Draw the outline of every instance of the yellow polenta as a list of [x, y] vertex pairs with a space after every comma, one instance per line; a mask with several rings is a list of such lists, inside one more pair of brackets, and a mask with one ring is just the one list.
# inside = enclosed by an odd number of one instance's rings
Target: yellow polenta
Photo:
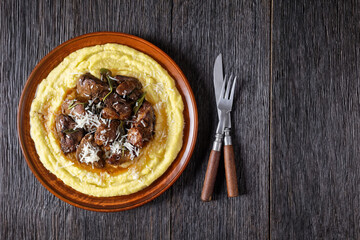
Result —
[[[183, 112], [184, 105], [174, 81], [164, 68], [153, 59], [147, 55], [129, 47], [117, 44], [106, 44], [84, 48], [70, 54], [39, 84], [36, 95], [32, 103], [30, 114], [31, 136], [34, 141], [36, 149], [41, 161], [46, 168], [69, 186], [80, 192], [95, 196], [114, 196], [130, 194], [138, 191], [148, 186], [165, 172], [176, 157], [182, 146], [183, 130], [184, 125]], [[72, 161], [62, 153], [54, 128], [56, 113], [66, 96], [68, 90], [75, 87], [80, 75], [86, 72], [98, 77], [100, 68], [110, 69], [114, 75], [122, 75], [134, 77], [140, 80], [146, 93], [146, 98], [154, 107], [156, 119], [155, 132], [154, 138], [141, 150], [139, 158], [134, 160], [127, 169], [115, 174], [110, 174], [106, 171], [89, 171]]]

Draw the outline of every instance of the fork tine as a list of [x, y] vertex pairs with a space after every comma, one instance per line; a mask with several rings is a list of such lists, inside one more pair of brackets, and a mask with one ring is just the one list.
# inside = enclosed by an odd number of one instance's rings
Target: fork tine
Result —
[[235, 89], [237, 77], [234, 78], [236, 79], [234, 79], [231, 91], [230, 99], [231, 103], [232, 106], [233, 100]]
[[226, 88], [226, 92], [224, 98], [229, 99], [230, 94], [230, 90], [232, 83], [233, 75], [231, 74], [228, 80]]
[[219, 100], [223, 98], [224, 97], [224, 93], [227, 80], [226, 81], [227, 76], [225, 75], [221, 90], [219, 97]]

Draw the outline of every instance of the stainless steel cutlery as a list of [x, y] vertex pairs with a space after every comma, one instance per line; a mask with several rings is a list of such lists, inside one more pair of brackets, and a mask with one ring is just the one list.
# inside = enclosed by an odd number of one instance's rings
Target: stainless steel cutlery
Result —
[[228, 194], [229, 197], [235, 197], [239, 195], [238, 188], [234, 155], [234, 153], [231, 138], [231, 114], [236, 83], [236, 77], [231, 76], [223, 80], [222, 56], [220, 55], [215, 59], [214, 70], [214, 85], [219, 121], [216, 132], [214, 144], [210, 154], [201, 197], [202, 201], [210, 201], [211, 199], [217, 173], [221, 152], [222, 141], [224, 140], [224, 160], [225, 172]]

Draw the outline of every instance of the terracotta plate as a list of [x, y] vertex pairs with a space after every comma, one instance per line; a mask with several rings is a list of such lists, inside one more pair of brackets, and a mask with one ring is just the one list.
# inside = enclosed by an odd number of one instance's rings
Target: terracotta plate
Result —
[[[180, 69], [170, 57], [157, 47], [150, 43], [140, 38], [127, 34], [112, 32], [96, 32], [77, 37], [66, 42], [57, 47], [42, 59], [34, 69], [29, 77], [23, 90], [18, 109], [18, 132], [22, 150], [26, 160], [30, 168], [39, 181], [52, 193], [59, 198], [68, 203], [83, 209], [106, 212], [127, 210], [145, 204], [158, 196], [170, 187], [178, 178], [184, 170], [190, 159], [195, 145], [198, 127], [198, 120], [196, 102], [190, 86], [186, 78]], [[30, 126], [29, 117], [30, 107], [38, 85], [49, 73], [54, 68], [67, 56], [71, 53], [77, 50], [85, 47], [97, 45], [106, 43], [117, 43], [129, 46], [142, 52], [150, 56], [163, 66], [175, 80], [177, 88], [182, 96], [185, 107], [184, 112], [185, 125], [183, 138], [184, 142], [181, 150], [177, 157], [167, 171], [158, 179], [148, 187], [136, 193], [130, 195], [114, 197], [93, 197], [79, 192], [66, 185], [54, 175], [45, 168], [40, 161], [35, 148], [34, 143], [30, 136]]]

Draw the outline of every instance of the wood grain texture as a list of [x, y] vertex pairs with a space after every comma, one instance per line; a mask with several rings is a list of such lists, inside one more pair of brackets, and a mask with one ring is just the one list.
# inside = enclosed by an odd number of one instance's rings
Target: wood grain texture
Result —
[[[1, 78], [0, 99], [3, 104], [0, 110], [1, 125], [0, 193], [0, 239], [166, 239], [239, 238], [266, 238], [268, 229], [268, 184], [266, 180], [268, 176], [267, 160], [268, 152], [268, 115], [269, 21], [269, 4], [265, 1], [258, 4], [241, 1], [230, 3], [213, 1], [205, 4], [175, 1], [89, 1], [85, 4], [78, 1], [18, 1], [1, 1], [0, 18], [3, 33], [0, 37], [1, 63]], [[105, 214], [82, 210], [64, 203], [42, 187], [29, 170], [22, 156], [16, 136], [16, 110], [22, 88], [28, 76], [39, 60], [59, 44], [73, 37], [93, 31], [117, 31], [137, 35], [155, 44], [173, 57], [187, 75], [200, 103], [201, 126], [198, 145], [191, 164], [175, 186], [155, 200], [139, 208], [125, 212]], [[211, 143], [212, 131], [217, 121], [216, 113], [213, 109], [212, 68], [215, 55], [221, 52], [225, 55], [225, 71], [231, 71], [240, 77], [238, 104], [246, 106], [234, 111], [234, 140], [236, 154], [242, 156], [237, 164], [243, 196], [233, 200], [227, 200], [223, 165], [219, 175], [215, 201], [208, 205], [201, 203], [200, 198], [201, 187]]]
[[359, 66], [360, 52], [360, 1], [291, 1], [275, 0], [273, 7], [273, 68], [272, 73], [273, 99], [271, 104], [273, 109], [272, 120], [271, 197], [271, 239], [360, 239], [360, 166], [359, 162], [360, 144], [359, 98], [360, 84], [359, 80], [360, 70]]
[[215, 184], [216, 177], [217, 175], [218, 169], [221, 153], [221, 151], [219, 151], [211, 150], [208, 161], [207, 168], [205, 176], [202, 190], [201, 195], [201, 200], [204, 201], [211, 201]]
[[[269, 166], [268, 162], [269, 154], [269, 76], [270, 42], [270, 1], [174, 1], [172, 23], [172, 45], [174, 49], [170, 54], [183, 70], [194, 90], [198, 105], [199, 117], [199, 132], [197, 145], [192, 160], [183, 174], [173, 186], [172, 191], [171, 239], [268, 239], [268, 214]], [[236, 163], [239, 180], [241, 197], [233, 198], [228, 198], [227, 193], [223, 161], [221, 159], [212, 202], [200, 202], [200, 195], [217, 122], [213, 84], [213, 66], [216, 56], [222, 52], [225, 73], [238, 75], [238, 81], [234, 106], [238, 106], [233, 113], [233, 140], [235, 155], [239, 156]]]
[[224, 157], [224, 164], [226, 181], [227, 189], [227, 193], [228, 197], [235, 197], [239, 196], [239, 192], [238, 187], [236, 169], [236, 161], [234, 153], [233, 146], [231, 145], [225, 145], [223, 149]]
[[1, 1], [1, 11], [0, 15], [2, 30], [7, 34], [1, 34], [1, 89], [0, 99], [3, 104], [0, 110], [1, 115], [0, 204], [0, 239], [142, 239], [167, 239], [170, 235], [170, 206], [171, 192], [167, 191], [157, 199], [142, 207], [124, 212], [108, 214], [99, 213], [82, 210], [67, 204], [58, 199], [40, 185], [29, 169], [21, 153], [16, 134], [16, 111], [22, 88], [31, 71], [42, 57], [59, 44], [71, 38], [85, 33], [103, 30], [124, 32], [156, 40], [152, 42], [166, 51], [166, 46], [162, 43], [171, 41], [171, 4], [167, 2], [133, 1], [122, 2], [112, 1], [88, 1], [86, 6], [78, 1]]
[[[239, 1], [111, 1], [89, 0], [86, 4], [80, 1], [37, 1], [8, 0], [0, 2], [0, 24], [2, 31], [0, 35], [0, 100], [2, 104], [0, 114], [0, 239], [238, 239], [360, 239], [360, 168], [357, 160], [360, 150], [359, 98], [360, 20], [360, 5], [358, 1], [287, 1], [281, 0]], [[64, 203], [42, 187], [29, 170], [22, 155], [16, 135], [16, 109], [24, 83], [37, 62], [56, 46], [73, 37], [94, 31], [118, 31], [136, 35], [153, 43], [170, 55], [185, 73], [196, 95], [199, 109], [199, 132], [197, 146], [190, 164], [176, 183], [157, 199], [139, 208], [124, 212], [105, 214], [82, 210]], [[232, 73], [238, 76], [237, 96], [234, 104], [239, 106], [233, 113], [233, 136], [240, 196], [229, 200], [226, 193], [224, 166], [220, 163], [213, 202], [201, 203], [200, 194], [217, 121], [213, 94], [212, 75], [214, 59], [221, 52], [224, 58], [225, 73]]]
[[[210, 239], [239, 238], [251, 239], [268, 237], [268, 156], [269, 58], [270, 5], [268, 1], [254, 2], [250, 1], [194, 3], [187, 1], [105, 1], [91, 0], [84, 3], [80, 1], [8, 1], [1, 1], [0, 18], [3, 34], [0, 35], [1, 65], [1, 78], [0, 99], [3, 104], [0, 110], [1, 126], [0, 137], [0, 239], [202, 239], [206, 237]], [[31, 71], [42, 57], [59, 44], [73, 37], [94, 31], [119, 31], [139, 36], [155, 44], [175, 59], [187, 76], [197, 96], [201, 125], [197, 146], [191, 163], [176, 185], [155, 200], [139, 208], [125, 212], [105, 214], [82, 210], [64, 203], [42, 187], [29, 170], [21, 153], [16, 136], [16, 110], [22, 88]], [[213, 133], [217, 120], [214, 104], [212, 81], [212, 69], [215, 56], [223, 52], [226, 72], [239, 76], [238, 93], [235, 104], [243, 106], [233, 112], [235, 154], [238, 155], [237, 169], [242, 196], [235, 199], [227, 199], [224, 171], [224, 167], [220, 166], [214, 200], [209, 204], [200, 202], [200, 195]]]

